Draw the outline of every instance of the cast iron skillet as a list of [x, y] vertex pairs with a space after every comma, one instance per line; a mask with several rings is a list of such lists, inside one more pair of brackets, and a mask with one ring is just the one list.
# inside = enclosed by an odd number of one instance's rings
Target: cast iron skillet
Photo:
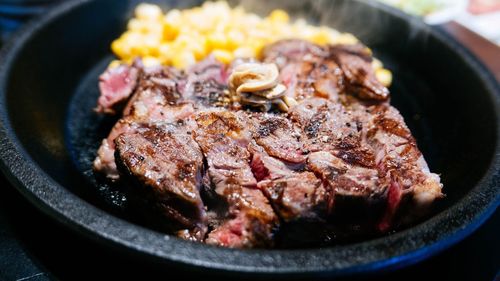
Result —
[[[113, 1], [81, 0], [64, 3], [19, 33], [0, 55], [0, 153], [2, 170], [17, 189], [37, 207], [57, 220], [81, 233], [119, 249], [158, 261], [224, 272], [250, 272], [256, 275], [300, 276], [314, 274], [340, 275], [370, 271], [414, 263], [448, 247], [472, 232], [497, 208], [499, 202], [500, 158], [500, 92], [498, 82], [471, 54], [440, 30], [426, 26], [419, 21], [379, 4], [356, 1], [242, 1], [243, 5], [253, 11], [264, 14], [277, 7], [287, 9], [293, 16], [303, 16], [314, 22], [325, 24], [353, 33], [370, 46], [394, 73], [395, 80], [391, 88], [393, 104], [400, 109], [416, 138], [433, 171], [441, 174], [446, 195], [426, 221], [380, 238], [321, 248], [286, 250], [231, 250], [183, 241], [142, 226], [125, 211], [127, 203], [118, 191], [96, 183], [90, 169], [90, 163], [102, 137], [106, 135], [113, 121], [96, 116], [91, 112], [97, 97], [97, 76], [112, 58], [109, 49], [110, 42], [122, 32], [136, 2], [119, 0]], [[160, 1], [167, 7], [185, 7], [200, 3], [192, 1]]]

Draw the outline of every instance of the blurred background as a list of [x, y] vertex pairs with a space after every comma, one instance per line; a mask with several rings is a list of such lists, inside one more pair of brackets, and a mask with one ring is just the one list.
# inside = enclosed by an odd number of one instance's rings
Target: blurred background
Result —
[[[500, 46], [500, 0], [371, 0], [379, 1], [402, 10], [407, 13], [419, 17], [428, 24], [444, 28], [470, 49], [486, 63], [498, 79], [500, 79], [500, 67], [498, 63], [491, 62], [488, 58], [497, 53]], [[10, 36], [24, 24], [42, 14], [53, 5], [65, 0], [0, 0], [0, 44], [7, 41]]]
[[[420, 17], [429, 24], [436, 25], [445, 24], [451, 22], [455, 22], [469, 29], [496, 44], [500, 44], [500, 0], [378, 0], [400, 9], [406, 12]], [[0, 40], [5, 41], [13, 32], [19, 28], [27, 21], [43, 13], [48, 8], [55, 3], [66, 0], [0, 0]]]
[[382, 2], [400, 9], [406, 12], [423, 18], [423, 20], [429, 24], [445, 24], [448, 22], [456, 22], [479, 34], [485, 38], [497, 44], [500, 44], [500, 0], [379, 0]]

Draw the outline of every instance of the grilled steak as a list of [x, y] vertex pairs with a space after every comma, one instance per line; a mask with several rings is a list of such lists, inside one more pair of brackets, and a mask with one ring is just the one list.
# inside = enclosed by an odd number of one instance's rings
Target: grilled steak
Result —
[[392, 219], [403, 201], [409, 201], [413, 205], [411, 209], [417, 214], [423, 215], [429, 204], [435, 200], [442, 197], [440, 180], [438, 175], [430, 172], [426, 162], [417, 147], [416, 143], [399, 112], [393, 107], [388, 104], [384, 104], [367, 107], [361, 106], [357, 110], [357, 114], [362, 116], [367, 124], [364, 131], [367, 143], [372, 146], [376, 156], [375, 162], [381, 177], [389, 186], [386, 212], [379, 225], [380, 230], [385, 231], [391, 226]]
[[264, 61], [277, 63], [281, 70], [280, 78], [287, 87], [287, 95], [299, 100], [311, 97], [322, 97], [336, 102], [339, 98], [345, 99], [344, 95], [354, 96], [367, 101], [387, 101], [390, 92], [376, 78], [371, 65], [372, 59], [364, 45], [341, 45], [322, 47], [299, 40], [283, 40], [271, 45], [264, 49], [263, 53]]
[[202, 176], [203, 156], [201, 151], [190, 135], [186, 132], [184, 127], [172, 125], [144, 125], [138, 127], [134, 133], [123, 133], [115, 139], [116, 149], [116, 161], [122, 173], [131, 177], [141, 187], [148, 198], [167, 217], [179, 224], [182, 228], [195, 229], [197, 234], [196, 239], [201, 241], [204, 237], [206, 220], [204, 206], [199, 191]]
[[196, 104], [200, 108], [204, 108], [217, 106], [221, 106], [227, 94], [227, 77], [226, 68], [223, 64], [211, 57], [210, 57], [193, 66], [189, 69], [185, 87], [182, 91], [184, 100], [190, 100]]
[[[272, 204], [273, 208], [283, 221], [306, 220], [323, 220], [327, 216], [330, 197], [322, 183], [313, 173], [304, 171], [304, 163], [299, 164], [287, 162], [270, 156], [263, 148], [254, 141], [249, 144], [249, 150], [252, 154], [251, 168], [258, 182], [257, 185]], [[277, 146], [273, 145], [269, 150]]]
[[355, 95], [364, 100], [369, 100], [384, 101], [388, 99], [389, 95], [388, 89], [381, 84], [376, 78], [373, 70], [371, 66], [372, 58], [368, 52], [366, 47], [358, 44], [359, 45], [340, 45], [329, 47], [330, 54], [333, 59], [341, 68], [346, 84], [347, 92], [351, 94]]
[[272, 156], [287, 162], [296, 164], [305, 162], [306, 155], [303, 143], [300, 141], [301, 137], [300, 131], [287, 118], [279, 116], [267, 114], [254, 114], [250, 116], [249, 124], [250, 122], [253, 126], [253, 136], [257, 144], [264, 148], [267, 153]]
[[264, 180], [258, 183], [258, 187], [262, 190], [272, 203], [275, 209], [283, 220], [287, 221], [301, 219], [314, 219], [325, 218], [328, 212], [329, 206], [329, 196], [328, 192], [324, 187], [321, 181], [311, 172], [301, 172], [297, 173], [293, 173], [281, 178], [270, 180]]
[[208, 173], [215, 193], [228, 203], [229, 207], [228, 214], [220, 226], [214, 229], [208, 236], [206, 243], [231, 247], [249, 247], [268, 246], [272, 245], [273, 231], [278, 226], [278, 220], [266, 198], [256, 186], [257, 182], [250, 167], [250, 153], [247, 148], [251, 138], [251, 133], [244, 127], [248, 122], [246, 115], [224, 111], [209, 111], [198, 113], [195, 117], [198, 127], [195, 131], [195, 139], [200, 146], [207, 160], [208, 166]]
[[133, 122], [132, 118], [122, 118], [114, 125], [109, 134], [107, 138], [102, 141], [100, 146], [97, 152], [97, 155], [93, 163], [93, 167], [94, 171], [98, 172], [105, 176], [109, 180], [115, 181], [119, 179], [119, 175], [115, 161], [115, 144], [114, 140], [123, 133], [132, 132], [136, 131], [136, 123]]
[[[159, 103], [142, 102], [142, 99], [138, 99], [130, 108], [131, 113], [121, 119], [115, 124], [107, 138], [103, 140], [93, 164], [94, 171], [104, 174], [109, 180], [115, 181], [119, 179], [119, 174], [116, 168], [114, 153], [115, 145], [114, 140], [122, 133], [134, 131], [138, 123], [152, 123], [157, 122], [174, 123], [191, 115], [194, 111], [192, 104], [186, 103], [175, 105], [163, 105]], [[142, 92], [144, 98], [151, 98], [151, 92]]]
[[285, 113], [270, 112], [264, 113], [244, 109], [230, 94], [227, 80], [234, 63], [228, 67], [211, 57], [183, 71], [168, 67], [143, 68], [140, 63], [111, 70], [101, 76], [101, 93], [97, 112], [112, 113], [126, 103], [122, 116], [100, 147], [93, 168], [114, 182], [134, 182], [136, 192], [172, 223], [172, 231], [182, 238], [226, 247], [274, 247], [276, 242], [275, 234], [284, 231], [309, 234], [304, 245], [315, 239], [374, 231], [382, 233], [401, 223], [413, 220], [424, 213], [430, 203], [442, 196], [439, 176], [431, 173], [400, 113], [389, 104], [389, 92], [376, 78], [371, 66], [372, 58], [367, 48], [361, 45], [347, 46], [320, 46], [300, 40], [284, 40], [265, 47], [262, 54], [263, 61], [278, 64], [280, 82], [288, 87], [284, 94], [298, 101]]
[[323, 151], [319, 151], [310, 154], [307, 165], [308, 169], [312, 171], [323, 181], [331, 199], [329, 202], [329, 211], [340, 217], [348, 217], [352, 220], [358, 219], [365, 220], [380, 217], [381, 213], [381, 208], [385, 205], [385, 201], [387, 192], [387, 186], [379, 178], [378, 170], [350, 164], [342, 159], [335, 156], [330, 152]]
[[110, 114], [114, 115], [119, 111], [121, 106], [126, 102], [133, 92], [136, 86], [139, 75], [140, 69], [136, 66], [121, 65], [114, 68], [108, 68], [99, 78], [99, 87], [101, 95], [98, 99], [98, 103], [96, 108], [96, 112]]
[[307, 168], [328, 184], [335, 199], [334, 209], [353, 210], [345, 206], [356, 206], [360, 210], [364, 208], [379, 209], [382, 203], [386, 205], [386, 210], [379, 224], [379, 228], [383, 231], [387, 230], [392, 223], [394, 214], [405, 197], [415, 205], [412, 209], [421, 213], [428, 203], [442, 196], [438, 176], [429, 172], [426, 164], [401, 116], [398, 111], [385, 102], [378, 105], [367, 106], [361, 103], [353, 102], [347, 106], [323, 99], [311, 98], [304, 100], [290, 111], [290, 119], [301, 125], [305, 138], [306, 148], [314, 153], [309, 154]]
[[115, 181], [119, 178], [114, 159], [114, 139], [121, 133], [130, 130], [130, 124], [139, 123], [150, 123], [161, 122], [174, 123], [180, 120], [184, 120], [195, 112], [195, 108], [204, 107], [217, 101], [211, 98], [211, 93], [220, 91], [223, 71], [223, 66], [212, 59], [201, 62], [199, 67], [194, 67], [188, 74], [171, 67], [155, 67], [142, 69], [136, 89], [123, 111], [123, 118], [117, 122], [106, 139], [102, 143], [94, 163], [94, 170], [103, 174], [109, 179]]
[[367, 208], [374, 209], [373, 205], [384, 204], [387, 192], [387, 185], [379, 179], [379, 173], [375, 163], [375, 155], [372, 147], [365, 143], [362, 133], [363, 124], [350, 109], [339, 103], [334, 103], [321, 98], [310, 98], [304, 100], [298, 105], [294, 107], [290, 113], [290, 118], [302, 127], [306, 149], [311, 152], [307, 162], [307, 169], [315, 173], [323, 182], [330, 198], [328, 208], [329, 213], [339, 214], [343, 213], [353, 215], [353, 211], [360, 212]]

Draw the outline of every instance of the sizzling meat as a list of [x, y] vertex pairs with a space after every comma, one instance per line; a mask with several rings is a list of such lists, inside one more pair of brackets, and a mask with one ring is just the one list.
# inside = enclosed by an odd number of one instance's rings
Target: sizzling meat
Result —
[[273, 232], [278, 224], [278, 220], [266, 198], [257, 187], [257, 183], [250, 166], [251, 155], [247, 148], [251, 140], [251, 133], [245, 126], [248, 122], [246, 114], [223, 111], [208, 111], [197, 114], [195, 118], [198, 126], [195, 132], [195, 139], [200, 146], [206, 158], [208, 165], [208, 173], [215, 193], [229, 204], [228, 217], [208, 235], [206, 243], [232, 247], [244, 247], [271, 246], [273, 242]]
[[[142, 69], [137, 88], [123, 111], [123, 118], [117, 122], [106, 139], [102, 143], [94, 163], [94, 170], [103, 174], [109, 179], [116, 181], [119, 177], [114, 160], [114, 139], [121, 133], [129, 130], [131, 123], [152, 123], [159, 122], [174, 123], [180, 120], [184, 120], [193, 114], [196, 107], [207, 106], [217, 101], [210, 97], [222, 89], [221, 83], [223, 70], [223, 66], [212, 59], [208, 59], [204, 62], [201, 62], [199, 67], [195, 67], [187, 74], [171, 67], [157, 67]], [[105, 93], [101, 92], [101, 99]]]
[[267, 114], [253, 114], [248, 122], [253, 124], [253, 136], [257, 144], [264, 148], [267, 153], [272, 156], [287, 162], [296, 164], [305, 162], [306, 156], [306, 152], [303, 144], [301, 141], [301, 134], [291, 121], [284, 117]]
[[391, 226], [392, 220], [397, 210], [406, 197], [412, 206], [411, 209], [417, 214], [422, 214], [434, 200], [442, 197], [440, 180], [438, 175], [430, 172], [426, 162], [417, 147], [416, 141], [411, 134], [398, 110], [388, 104], [382, 104], [365, 108], [361, 106], [356, 113], [361, 115], [360, 119], [364, 119], [367, 124], [364, 131], [367, 143], [374, 149], [376, 157], [375, 161], [381, 177], [389, 186], [386, 212], [379, 225], [380, 230], [385, 231]]
[[203, 167], [203, 153], [184, 127], [172, 125], [145, 125], [139, 127], [135, 132], [122, 134], [115, 139], [116, 149], [116, 160], [122, 173], [131, 177], [139, 186], [143, 188], [146, 195], [166, 217], [170, 218], [184, 228], [197, 229], [200, 233], [196, 240], [202, 240], [205, 232], [206, 217], [203, 203], [199, 192]]
[[299, 100], [310, 97], [322, 97], [336, 102], [342, 94], [352, 95], [367, 101], [386, 101], [389, 97], [389, 91], [376, 78], [371, 65], [372, 59], [365, 46], [359, 45], [342, 45], [323, 47], [299, 40], [284, 40], [271, 45], [264, 49], [263, 53], [264, 61], [277, 63], [281, 70], [281, 79], [288, 89], [286, 94]]
[[170, 221], [179, 237], [227, 247], [274, 247], [276, 242], [274, 234], [293, 229], [301, 233], [312, 233], [299, 230], [309, 225], [324, 226], [325, 231], [306, 238], [330, 236], [345, 236], [350, 229], [357, 233], [367, 230], [382, 233], [407, 220], [413, 220], [425, 212], [430, 203], [443, 196], [439, 176], [431, 173], [400, 113], [389, 104], [389, 92], [376, 78], [372, 69], [370, 52], [363, 46], [318, 46], [301, 40], [282, 40], [263, 49], [263, 61], [276, 64], [280, 71], [278, 82], [288, 87], [283, 101], [295, 100], [296, 104], [287, 104], [288, 113], [269, 112], [264, 113], [246, 110], [228, 90], [228, 76], [238, 61], [228, 67], [211, 57], [183, 71], [168, 67], [144, 68], [138, 63], [109, 70], [101, 76], [101, 96], [98, 102], [98, 112], [111, 113], [126, 103], [122, 115], [100, 147], [93, 169], [116, 183], [133, 182], [140, 196]]
[[121, 65], [117, 67], [107, 69], [99, 78], [99, 87], [101, 95], [99, 96], [96, 112], [110, 114], [116, 114], [120, 107], [126, 102], [133, 92], [136, 86], [140, 71], [139, 67], [135, 66]]

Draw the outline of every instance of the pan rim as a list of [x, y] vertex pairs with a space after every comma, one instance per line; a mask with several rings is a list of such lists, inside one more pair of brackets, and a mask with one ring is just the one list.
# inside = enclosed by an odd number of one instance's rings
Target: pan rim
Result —
[[[351, 273], [377, 270], [382, 268], [400, 266], [415, 263], [452, 245], [464, 238], [478, 228], [498, 207], [500, 200], [500, 191], [492, 180], [499, 176], [500, 156], [500, 126], [497, 126], [497, 141], [494, 155], [488, 169], [473, 189], [454, 205], [420, 224], [399, 232], [372, 240], [346, 245], [320, 249], [294, 250], [234, 250], [187, 242], [125, 221], [97, 208], [74, 194], [53, 180], [32, 159], [28, 153], [21, 145], [10, 125], [5, 99], [10, 70], [25, 42], [35, 33], [58, 17], [95, 0], [64, 1], [39, 19], [28, 24], [7, 43], [0, 53], [0, 58], [3, 62], [0, 66], [0, 139], [2, 143], [0, 150], [0, 168], [12, 185], [35, 206], [49, 216], [72, 229], [104, 244], [132, 251], [165, 262], [172, 262], [184, 265], [192, 265], [208, 269], [232, 272], [250, 272], [258, 274], [289, 274], [328, 273], [335, 275], [343, 275]], [[430, 28], [431, 35], [450, 45], [478, 75], [488, 90], [496, 108], [496, 123], [500, 125], [500, 86], [489, 70], [473, 55], [445, 32], [436, 28]], [[423, 245], [413, 245], [406, 242], [428, 233], [430, 229], [438, 228], [443, 222], [455, 220], [455, 225], [448, 229], [442, 230]], [[393, 14], [408, 19], [408, 17], [393, 9], [377, 3], [366, 3]], [[376, 246], [399, 243], [403, 245], [392, 251], [381, 252]], [[460, 210], [468, 209], [471, 204], [477, 207], [467, 216], [460, 216]], [[363, 253], [363, 259], [348, 258], [351, 253]], [[91, 218], [81, 217], [83, 213], [92, 214]], [[56, 198], [65, 198], [56, 202], [52, 199], [57, 194]], [[152, 239], [155, 243], [148, 244], [148, 239]], [[160, 240], [161, 248], [157, 247]]]

